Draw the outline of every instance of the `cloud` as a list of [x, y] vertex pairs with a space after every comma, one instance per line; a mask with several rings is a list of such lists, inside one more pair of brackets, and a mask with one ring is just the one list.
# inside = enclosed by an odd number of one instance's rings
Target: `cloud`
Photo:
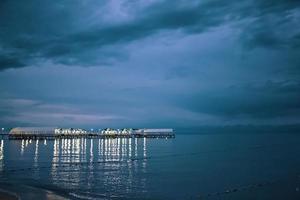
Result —
[[287, 116], [292, 116], [296, 118], [300, 121], [299, 110], [300, 112], [300, 105], [299, 101], [300, 96], [298, 92], [300, 88], [300, 82], [287, 81], [279, 82], [267, 81], [262, 84], [252, 84], [233, 86], [217, 90], [210, 90], [209, 92], [197, 93], [193, 95], [184, 97], [178, 97], [177, 101], [181, 107], [196, 112], [210, 114], [222, 117], [227, 120], [244, 119], [242, 118], [253, 119], [262, 119], [283, 118]]
[[300, 30], [298, 25], [300, 20], [299, 1], [267, 0], [228, 1], [210, 0], [188, 2], [183, 0], [111, 1], [44, 1], [30, 0], [25, 3], [13, 0], [0, 2], [0, 98], [0, 123], [9, 124], [19, 123], [24, 125], [48, 123], [85, 124], [98, 125], [102, 123], [106, 126], [118, 123], [124, 125], [195, 125], [209, 123], [221, 124], [230, 121], [235, 123], [268, 121], [275, 123], [274, 119], [283, 118], [287, 120], [299, 121], [299, 107], [298, 103], [300, 54], [299, 47]]
[[111, 114], [98, 113], [92, 112], [86, 113], [81, 109], [76, 106], [69, 104], [56, 104], [29, 99], [22, 99], [14, 98], [12, 99], [4, 99], [0, 100], [0, 124], [4, 124], [14, 126], [69, 126], [85, 126], [98, 124], [99, 125], [105, 123], [109, 124], [116, 120], [122, 120], [124, 117]]
[[[0, 25], [1, 47], [10, 53], [1, 53], [0, 62], [0, 69], [14, 68], [40, 64], [46, 60], [67, 65], [78, 65], [85, 66], [108, 65], [116, 60], [122, 60], [128, 57], [125, 52], [127, 43], [143, 39], [163, 31], [178, 30], [188, 34], [198, 34], [227, 23], [242, 22], [236, 27], [242, 31], [241, 38], [248, 47], [260, 46], [273, 48], [279, 46], [295, 44], [299, 30], [295, 29], [293, 36], [284, 30], [299, 24], [299, 1], [260, 1], [249, 0], [244, 2], [226, 1], [196, 1], [192, 3], [187, 3], [183, 1], [167, 1], [149, 3], [144, 5], [140, 3], [119, 3], [112, 5], [108, 2], [101, 3], [91, 0], [86, 2], [76, 1], [71, 4], [67, 1], [38, 3], [34, 0], [24, 3], [13, 1], [4, 1], [0, 9], [1, 16]], [[126, 20], [118, 19], [124, 15]], [[105, 16], [115, 16], [109, 19]], [[102, 12], [110, 15], [98, 14]], [[296, 49], [298, 45], [293, 45]]]
[[300, 16], [299, 9], [295, 9], [295, 7], [292, 7], [289, 9], [278, 12], [273, 11], [272, 13], [267, 13], [264, 15], [258, 17], [254, 17], [247, 27], [245, 29], [241, 35], [241, 39], [245, 46], [252, 49], [253, 48], [260, 47], [274, 49], [290, 49], [294, 47], [296, 42], [297, 44], [298, 37], [300, 30], [297, 26], [300, 21]]

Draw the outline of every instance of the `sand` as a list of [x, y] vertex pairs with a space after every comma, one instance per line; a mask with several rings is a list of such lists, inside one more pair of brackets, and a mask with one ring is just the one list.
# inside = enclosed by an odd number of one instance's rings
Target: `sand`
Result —
[[0, 199], [3, 200], [18, 200], [19, 198], [15, 195], [11, 193], [0, 189]]

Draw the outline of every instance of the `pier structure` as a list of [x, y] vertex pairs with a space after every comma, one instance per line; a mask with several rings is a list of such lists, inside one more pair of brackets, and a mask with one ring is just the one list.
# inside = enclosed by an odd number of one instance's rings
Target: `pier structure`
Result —
[[173, 129], [135, 129], [129, 128], [117, 129], [107, 128], [100, 130], [96, 131], [92, 130], [88, 131], [84, 129], [76, 128], [67, 128], [45, 127], [18, 127], [11, 129], [8, 135], [8, 139], [43, 139], [66, 138], [79, 138], [83, 137], [88, 138], [174, 138], [175, 136]]

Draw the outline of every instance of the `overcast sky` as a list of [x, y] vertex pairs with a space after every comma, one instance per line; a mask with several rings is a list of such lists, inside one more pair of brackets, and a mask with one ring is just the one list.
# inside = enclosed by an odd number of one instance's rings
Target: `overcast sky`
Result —
[[300, 0], [252, 0], [238, 1], [195, 0], [191, 1], [183, 0], [49, 0], [1, 0], [0, 5], [0, 126], [31, 126], [120, 127], [124, 126], [139, 127], [185, 127], [205, 125], [268, 124], [300, 124]]

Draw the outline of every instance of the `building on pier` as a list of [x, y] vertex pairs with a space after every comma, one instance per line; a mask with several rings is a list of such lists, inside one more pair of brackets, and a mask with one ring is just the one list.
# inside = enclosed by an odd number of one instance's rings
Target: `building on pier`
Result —
[[125, 128], [121, 129], [118, 129], [119, 134], [126, 135], [132, 135], [133, 131], [133, 129], [131, 128]]
[[82, 135], [87, 134], [87, 131], [83, 129], [77, 128], [55, 128], [55, 130], [54, 130], [56, 135]]
[[132, 135], [134, 133], [134, 129], [130, 128], [115, 129], [109, 128], [104, 128], [106, 129], [102, 129], [101, 132], [102, 135]]
[[108, 128], [104, 128], [106, 129], [102, 129], [101, 132], [102, 135], [115, 135], [119, 134], [119, 131], [116, 129]]
[[34, 135], [41, 136], [53, 136], [55, 133], [55, 127], [18, 127], [11, 129], [9, 133], [10, 136], [36, 136]]
[[48, 136], [50, 137], [62, 135], [74, 135], [74, 136], [78, 135], [82, 135], [87, 134], [87, 131], [83, 129], [75, 128], [65, 128], [47, 127], [18, 127], [11, 129], [11, 131], [9, 133], [10, 136]]
[[173, 129], [142, 129], [142, 132], [145, 134], [160, 134], [173, 133]]

